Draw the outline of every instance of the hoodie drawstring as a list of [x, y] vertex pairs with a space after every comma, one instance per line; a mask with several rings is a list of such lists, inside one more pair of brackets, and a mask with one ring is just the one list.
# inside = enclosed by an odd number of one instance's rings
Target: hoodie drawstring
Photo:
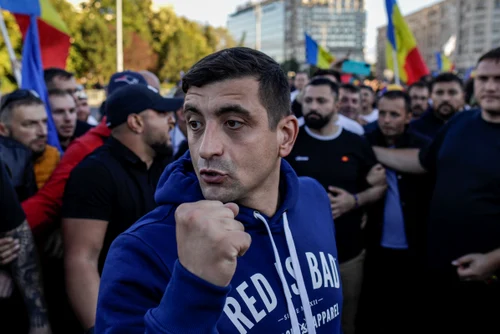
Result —
[[[286, 211], [283, 215], [285, 230], [285, 235], [288, 248], [291, 258], [294, 272], [297, 283], [302, 304], [304, 311], [308, 333], [311, 334], [316, 334], [310, 303], [301, 270], [296, 249], [291, 231], [289, 227]], [[268, 232], [271, 241], [277, 268], [278, 274], [284, 290], [289, 314], [291, 322], [293, 334], [298, 334], [302, 333], [293, 302], [291, 293], [286, 280], [278, 251], [269, 225], [266, 219], [259, 213], [255, 212], [253, 216], [263, 222]]]
[[288, 221], [286, 211], [283, 215], [285, 235], [291, 258], [295, 275], [295, 278], [297, 282], [300, 296], [304, 311], [305, 318], [309, 334], [316, 334], [310, 302], [301, 269], [292, 233]]

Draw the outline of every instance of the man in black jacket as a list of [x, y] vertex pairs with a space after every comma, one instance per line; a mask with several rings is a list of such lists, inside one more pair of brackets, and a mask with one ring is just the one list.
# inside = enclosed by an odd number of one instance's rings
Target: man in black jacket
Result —
[[[430, 195], [429, 176], [398, 173], [390, 169], [386, 169], [387, 187], [386, 197], [371, 208], [366, 229], [367, 251], [364, 286], [360, 316], [360, 325], [369, 324], [366, 332], [395, 333], [412, 333], [413, 322], [411, 318], [417, 297], [419, 262], [418, 256], [422, 254], [426, 217]], [[428, 138], [408, 130], [408, 124], [411, 119], [411, 107], [409, 95], [401, 91], [389, 91], [382, 96], [378, 105], [379, 111], [378, 128], [366, 136], [371, 145], [396, 148], [422, 148], [428, 144]]]
[[11, 138], [0, 136], [0, 158], [5, 163], [6, 167], [10, 173], [12, 182], [17, 194], [18, 201], [21, 202], [32, 196], [37, 192], [37, 188], [35, 176], [33, 168], [31, 151], [22, 144]]

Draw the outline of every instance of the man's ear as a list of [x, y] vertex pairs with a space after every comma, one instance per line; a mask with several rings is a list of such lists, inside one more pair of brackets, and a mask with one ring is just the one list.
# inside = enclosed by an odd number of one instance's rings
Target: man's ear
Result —
[[297, 118], [293, 115], [289, 115], [281, 120], [278, 124], [277, 129], [278, 135], [279, 153], [280, 157], [284, 158], [289, 155], [292, 150], [297, 137], [299, 131], [299, 127]]
[[7, 137], [10, 135], [10, 132], [6, 124], [2, 122], [0, 122], [0, 135]]
[[144, 130], [144, 121], [142, 117], [138, 114], [129, 114], [127, 118], [127, 124], [130, 130], [135, 133], [139, 134], [143, 132]]

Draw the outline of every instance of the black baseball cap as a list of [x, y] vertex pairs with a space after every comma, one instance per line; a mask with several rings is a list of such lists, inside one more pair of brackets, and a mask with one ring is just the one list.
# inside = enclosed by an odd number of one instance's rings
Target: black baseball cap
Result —
[[131, 85], [127, 85], [118, 89], [111, 95], [107, 98], [105, 107], [107, 118], [107, 126], [111, 129], [126, 122], [129, 114], [137, 114], [149, 109], [162, 113], [170, 112], [174, 112], [180, 109], [183, 104], [183, 99], [171, 99], [162, 97], [156, 89], [148, 85], [135, 84]]
[[115, 90], [128, 85], [142, 84], [140, 85], [147, 85], [147, 82], [143, 76], [139, 73], [127, 70], [127, 71], [120, 72], [114, 73], [111, 77], [107, 88], [107, 92], [108, 96], [112, 94]]

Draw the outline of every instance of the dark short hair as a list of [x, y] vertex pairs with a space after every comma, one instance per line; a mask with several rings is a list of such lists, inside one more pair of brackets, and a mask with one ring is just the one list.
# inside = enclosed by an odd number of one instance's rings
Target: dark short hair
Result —
[[43, 101], [36, 95], [32, 93], [28, 90], [23, 89], [19, 89], [3, 96], [0, 104], [1, 108], [0, 113], [0, 122], [5, 124], [9, 124], [12, 118], [15, 109], [20, 107], [38, 105], [44, 105]]
[[409, 86], [407, 90], [408, 94], [410, 94], [410, 91], [414, 88], [418, 88], [427, 89], [430, 93], [429, 85], [425, 82], [421, 81], [417, 81]]
[[333, 69], [319, 69], [314, 73], [313, 77], [326, 76], [328, 75], [333, 76], [334, 76], [339, 84], [341, 81], [341, 77], [340, 72], [337, 71]]
[[493, 60], [497, 62], [499, 62], [500, 60], [500, 47], [499, 47], [489, 51], [480, 57], [478, 61], [478, 64], [483, 61], [486, 60]]
[[65, 80], [68, 80], [74, 77], [74, 74], [63, 69], [59, 68], [52, 67], [45, 70], [44, 71], [44, 80], [49, 89], [51, 88], [53, 81], [56, 77], [60, 77]]
[[376, 94], [375, 93], [372, 87], [367, 85], [363, 85], [359, 86], [360, 91], [361, 90], [366, 89], [364, 90], [369, 90], [372, 94]]
[[405, 92], [397, 90], [392, 90], [394, 91], [388, 91], [383, 94], [379, 99], [379, 101], [385, 98], [389, 100], [403, 99], [405, 104], [405, 109], [407, 113], [411, 113], [411, 100], [408, 94]]
[[306, 87], [309, 86], [328, 86], [333, 94], [334, 92], [337, 99], [339, 92], [339, 87], [337, 83], [331, 81], [331, 80], [324, 78], [313, 78], [308, 84]]
[[463, 91], [463, 82], [458, 76], [453, 73], [449, 72], [444, 72], [435, 77], [431, 83], [430, 92], [432, 92], [435, 84], [440, 83], [446, 83], [455, 82], [459, 84]]
[[354, 85], [350, 83], [343, 83], [342, 85], [341, 83], [340, 89], [342, 89], [346, 90], [351, 93], [360, 93], [360, 89], [359, 87]]
[[206, 85], [227, 80], [248, 77], [254, 77], [259, 83], [259, 97], [260, 101], [267, 111], [269, 122], [269, 127], [274, 131], [281, 119], [292, 114], [291, 110], [290, 91], [287, 77], [281, 69], [279, 64], [266, 54], [256, 50], [244, 47], [236, 47], [219, 51], [208, 56], [202, 59], [198, 62], [183, 76], [182, 89], [186, 94], [190, 87], [202, 87]]
[[49, 89], [48, 91], [48, 95], [49, 97], [54, 96], [62, 97], [69, 96], [69, 97], [73, 98], [73, 95], [67, 91], [66, 90], [58, 89]]

